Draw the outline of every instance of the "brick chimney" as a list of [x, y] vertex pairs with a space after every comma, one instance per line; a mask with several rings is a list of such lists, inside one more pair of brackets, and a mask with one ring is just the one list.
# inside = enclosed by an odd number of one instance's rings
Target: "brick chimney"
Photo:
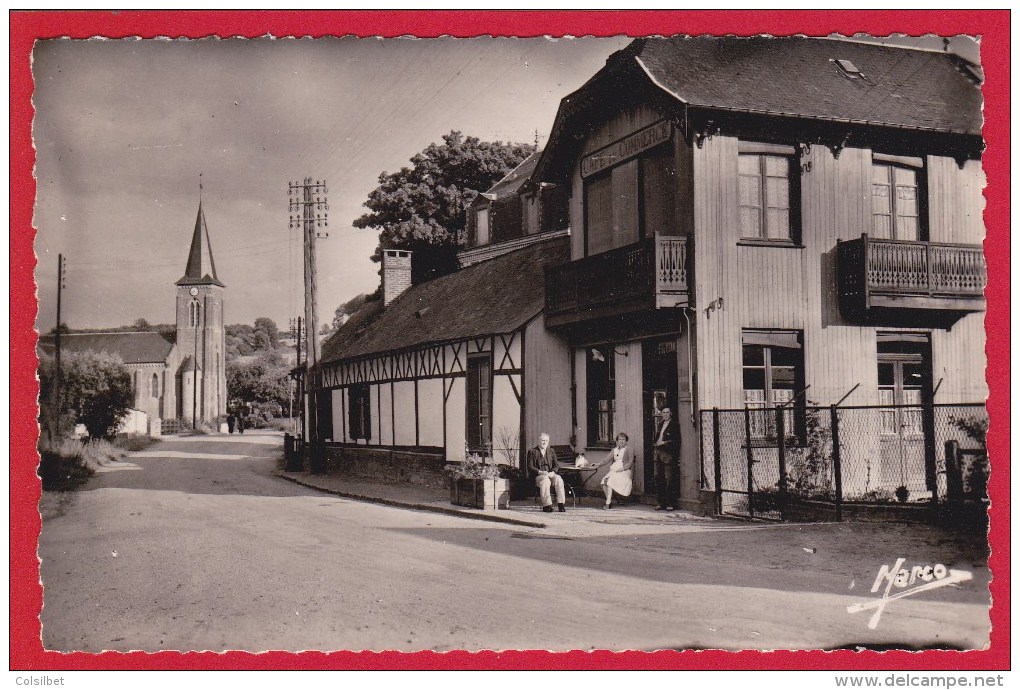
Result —
[[411, 286], [411, 270], [412, 252], [405, 250], [387, 249], [382, 252], [382, 282], [384, 306], [387, 306]]

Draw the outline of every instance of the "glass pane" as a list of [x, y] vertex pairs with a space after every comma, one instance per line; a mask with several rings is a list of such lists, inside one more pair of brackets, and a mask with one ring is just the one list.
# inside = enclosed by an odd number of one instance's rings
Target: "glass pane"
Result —
[[887, 215], [873, 215], [873, 231], [872, 235], [877, 238], [883, 238], [890, 239], [892, 236], [892, 229], [891, 216]]
[[789, 208], [789, 182], [785, 177], [781, 178], [766, 178], [766, 199], [768, 207], [777, 208]]
[[773, 365], [788, 366], [796, 366], [800, 364], [800, 360], [801, 350], [782, 347], [771, 347], [771, 360]]
[[746, 389], [759, 389], [764, 391], [765, 387], [765, 374], [764, 369], [748, 367], [743, 369], [743, 387]]
[[739, 156], [739, 173], [742, 175], [752, 175], [756, 176], [760, 175], [760, 159], [759, 155], [743, 154]]
[[895, 184], [900, 185], [916, 186], [916, 180], [917, 176], [916, 171], [906, 168], [897, 167], [893, 168], [894, 174], [894, 180]]
[[764, 347], [760, 345], [743, 345], [743, 366], [764, 366]]
[[[913, 390], [920, 391], [924, 379], [922, 365], [919, 363], [905, 363], [902, 365], [903, 373], [903, 386], [905, 393], [908, 389]], [[913, 404], [905, 400], [903, 404]]]
[[872, 206], [874, 212], [889, 212], [890, 208], [890, 186], [876, 183], [872, 185]]
[[781, 177], [785, 178], [788, 176], [789, 164], [788, 159], [784, 157], [774, 156], [765, 156], [765, 171], [767, 176], [774, 177]]
[[780, 390], [790, 391], [791, 395], [795, 384], [795, 369], [791, 367], [772, 367], [772, 385], [774, 393]]
[[767, 209], [767, 238], [786, 239], [790, 237], [789, 211], [785, 209]]
[[888, 185], [890, 182], [890, 166], [875, 164], [873, 166], [873, 182], [880, 183]]
[[755, 208], [741, 207], [741, 237], [762, 237], [761, 218], [759, 210]]
[[905, 217], [901, 216], [897, 218], [897, 228], [896, 239], [902, 240], [913, 241], [919, 240], [919, 225], [917, 217]]
[[[891, 387], [895, 385], [895, 366], [893, 363], [885, 362], [879, 362], [878, 367], [878, 382], [880, 387], [886, 386]], [[889, 401], [881, 400], [881, 404], [892, 404], [891, 398]]]
[[746, 206], [761, 207], [760, 178], [754, 177], [741, 176], [739, 179], [739, 202], [741, 206]]

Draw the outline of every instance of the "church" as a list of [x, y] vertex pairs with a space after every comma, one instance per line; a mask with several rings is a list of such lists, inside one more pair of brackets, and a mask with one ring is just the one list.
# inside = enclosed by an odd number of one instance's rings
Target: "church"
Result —
[[[184, 275], [176, 283], [176, 311], [175, 330], [171, 332], [143, 331], [126, 331], [61, 334], [62, 353], [92, 351], [109, 353], [120, 357], [131, 373], [135, 402], [129, 417], [131, 430], [146, 431], [154, 435], [178, 426], [169, 420], [177, 420], [188, 428], [196, 422], [217, 425], [220, 416], [226, 414], [227, 398], [224, 353], [224, 285], [217, 277], [208, 228], [200, 201]], [[51, 355], [54, 349], [53, 335], [40, 338], [40, 348]]]

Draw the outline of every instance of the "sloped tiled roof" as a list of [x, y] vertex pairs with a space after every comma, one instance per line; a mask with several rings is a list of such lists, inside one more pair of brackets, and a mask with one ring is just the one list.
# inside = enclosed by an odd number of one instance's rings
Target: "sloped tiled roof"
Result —
[[[61, 352], [83, 352], [89, 350], [119, 355], [125, 364], [164, 363], [175, 341], [176, 334], [147, 331], [141, 332], [71, 333], [61, 334]], [[54, 339], [51, 334], [40, 338], [40, 347], [45, 351], [51, 353], [54, 347]]]
[[521, 187], [529, 178], [535, 169], [541, 153], [540, 150], [531, 154], [515, 168], [485, 192], [485, 196], [496, 199], [502, 198], [516, 194]]
[[[638, 39], [608, 58], [606, 65], [580, 88], [562, 99], [547, 144], [537, 164], [536, 180], [564, 181], [594, 120], [608, 116], [637, 99], [655, 99], [657, 107], [675, 110], [671, 115], [700, 114], [710, 119], [715, 113], [770, 117], [857, 128], [875, 134], [898, 136], [902, 132], [922, 137], [938, 135], [941, 149], [972, 156], [981, 150], [982, 102], [979, 84], [980, 69], [952, 53], [846, 40], [802, 37], [679, 37]], [[846, 134], [834, 126], [828, 128], [838, 140]]]
[[486, 335], [512, 332], [540, 313], [544, 306], [545, 268], [564, 262], [569, 258], [568, 238], [558, 237], [468, 267], [451, 274], [413, 286], [384, 309], [380, 299], [368, 302], [322, 346], [322, 362], [329, 362], [403, 349], [433, 342], [444, 342]]
[[[973, 79], [966, 74], [964, 60], [950, 53], [852, 41], [801, 37], [755, 38], [717, 37], [675, 37], [667, 39], [642, 39], [638, 44], [635, 57], [659, 87], [691, 106], [804, 117], [959, 133], [979, 134], [981, 127], [981, 93]], [[836, 60], [849, 61], [861, 76], [854, 78], [838, 67]]]

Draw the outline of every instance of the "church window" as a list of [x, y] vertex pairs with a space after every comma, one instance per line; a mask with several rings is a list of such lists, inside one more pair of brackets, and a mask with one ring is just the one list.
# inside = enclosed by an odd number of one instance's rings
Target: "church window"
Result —
[[200, 304], [196, 301], [192, 301], [189, 305], [189, 327], [198, 327], [200, 320]]
[[153, 373], [151, 380], [151, 397], [158, 398], [159, 396], [159, 381], [157, 373]]

